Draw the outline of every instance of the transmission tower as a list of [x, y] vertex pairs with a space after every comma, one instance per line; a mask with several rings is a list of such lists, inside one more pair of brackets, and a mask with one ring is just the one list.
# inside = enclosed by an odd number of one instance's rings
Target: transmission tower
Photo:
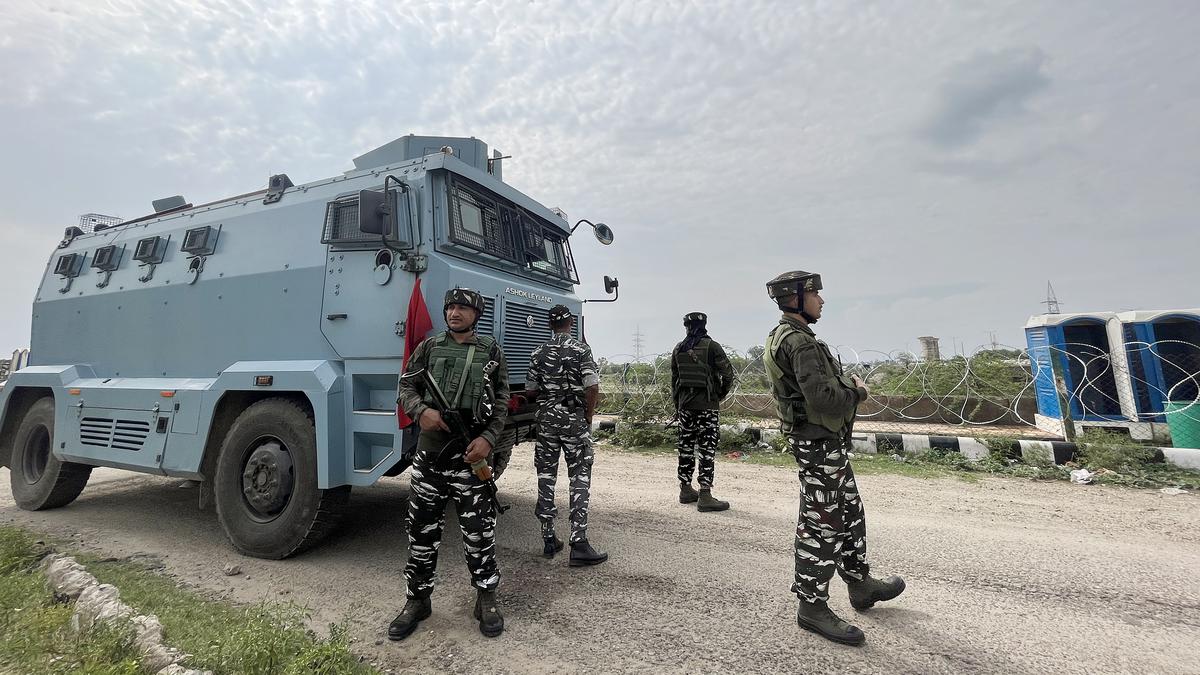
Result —
[[633, 335], [633, 343], [635, 359], [639, 362], [642, 358], [644, 345], [644, 336], [640, 329], [640, 324], [635, 328], [635, 332]]
[[1055, 294], [1052, 284], [1048, 281], [1047, 284], [1047, 299], [1041, 303], [1047, 306], [1047, 313], [1052, 314], [1056, 314], [1061, 313], [1060, 303]]

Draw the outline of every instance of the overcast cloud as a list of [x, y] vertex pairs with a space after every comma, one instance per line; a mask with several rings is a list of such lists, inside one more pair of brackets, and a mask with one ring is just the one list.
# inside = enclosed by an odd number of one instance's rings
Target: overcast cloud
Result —
[[599, 297], [604, 273], [621, 278], [621, 302], [589, 307], [588, 335], [598, 355], [628, 354], [636, 325], [644, 332], [648, 352], [666, 351], [681, 337], [684, 312], [707, 311], [713, 337], [740, 350], [759, 343], [776, 318], [762, 284], [780, 271], [801, 268], [823, 273], [827, 307], [818, 331], [832, 343], [876, 350], [915, 349], [921, 334], [978, 347], [992, 330], [1003, 343], [1024, 344], [1021, 329], [1052, 281], [1068, 311], [1198, 307], [1196, 214], [1200, 211], [1200, 6], [1191, 2], [918, 3], [658, 2], [275, 2], [65, 1], [49, 3], [9, 2], [0, 18], [0, 254], [4, 281], [0, 352], [28, 344], [31, 299], [47, 259], [65, 227], [89, 210], [137, 218], [154, 198], [181, 193], [196, 203], [261, 188], [270, 174], [287, 172], [297, 184], [340, 173], [360, 153], [406, 133], [474, 135], [515, 158], [505, 165], [505, 179], [541, 202], [613, 226], [617, 243], [605, 249], [586, 237], [573, 243], [586, 297]]

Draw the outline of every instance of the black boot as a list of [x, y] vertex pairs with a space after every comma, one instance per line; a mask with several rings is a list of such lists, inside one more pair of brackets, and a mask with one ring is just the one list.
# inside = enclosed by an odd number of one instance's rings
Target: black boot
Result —
[[698, 511], [705, 512], [726, 511], [730, 506], [728, 502], [717, 499], [711, 495], [711, 488], [701, 488], [698, 499]]
[[550, 538], [544, 538], [544, 544], [543, 557], [549, 559], [554, 557], [556, 553], [562, 550], [564, 546], [563, 541], [556, 536], [552, 534]]
[[594, 550], [586, 539], [578, 542], [571, 542], [571, 549], [569, 566], [587, 566], [596, 565], [605, 562], [608, 558], [608, 553]]
[[798, 607], [797, 622], [800, 627], [818, 634], [832, 641], [857, 647], [865, 642], [865, 634], [857, 627], [849, 624], [836, 615], [828, 606], [826, 602], [811, 603], [801, 600]]
[[692, 487], [691, 483], [680, 483], [680, 491], [679, 500], [681, 504], [688, 504], [695, 503], [699, 497], [699, 493]]
[[429, 597], [409, 597], [401, 612], [391, 623], [388, 628], [388, 639], [395, 641], [402, 640], [411, 634], [416, 629], [420, 622], [431, 615], [431, 605]]
[[474, 616], [479, 622], [479, 630], [485, 637], [498, 637], [504, 630], [504, 620], [496, 602], [495, 591], [478, 590], [477, 599], [474, 611]]
[[880, 601], [885, 601], [893, 599], [899, 595], [905, 590], [906, 585], [902, 577], [892, 576], [884, 580], [872, 578], [868, 575], [861, 582], [847, 582], [851, 604], [857, 611], [864, 611], [870, 608]]

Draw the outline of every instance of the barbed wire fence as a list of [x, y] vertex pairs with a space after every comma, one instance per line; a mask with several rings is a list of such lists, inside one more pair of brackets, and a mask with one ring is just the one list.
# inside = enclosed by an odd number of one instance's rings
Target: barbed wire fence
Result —
[[[983, 345], [968, 355], [926, 361], [910, 351], [857, 350], [846, 345], [833, 348], [848, 375], [857, 375], [869, 385], [870, 397], [859, 406], [855, 432], [1059, 440], [1073, 440], [1081, 436], [1121, 436], [1138, 443], [1200, 449], [1200, 345], [1178, 340], [1152, 342], [1128, 342], [1111, 351], [1086, 343], [1060, 344], [1029, 349], [999, 345]], [[668, 422], [675, 413], [670, 390], [670, 353], [643, 356], [619, 355], [601, 363], [603, 400], [600, 411], [637, 422]], [[775, 405], [763, 364], [761, 346], [742, 351], [725, 347], [736, 374], [736, 384], [721, 406], [723, 420], [763, 428], [776, 428]]]

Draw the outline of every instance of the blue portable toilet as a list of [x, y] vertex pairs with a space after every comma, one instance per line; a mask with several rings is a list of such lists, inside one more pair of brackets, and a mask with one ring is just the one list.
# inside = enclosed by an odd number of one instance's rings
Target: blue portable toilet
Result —
[[[1058, 360], [1070, 398], [1070, 411], [1078, 431], [1087, 426], [1128, 428], [1131, 438], [1142, 440], [1166, 440], [1177, 429], [1168, 430], [1171, 402], [1200, 402], [1200, 309], [1048, 314], [1032, 316], [1025, 328], [1038, 407], [1036, 426], [1056, 434], [1062, 431], [1061, 413], [1052, 370], [1052, 359]], [[1184, 416], [1176, 415], [1175, 423], [1188, 423]], [[1190, 409], [1200, 414], [1200, 403]]]
[[[1066, 391], [1070, 393], [1070, 410], [1072, 419], [1081, 427], [1090, 422], [1105, 426], [1129, 421], [1135, 413], [1127, 386], [1121, 387], [1115, 374], [1124, 369], [1120, 363], [1114, 368], [1113, 345], [1124, 345], [1119, 319], [1114, 312], [1035, 315], [1030, 318], [1025, 329], [1039, 413], [1035, 425], [1053, 433], [1061, 433], [1062, 417], [1053, 374], [1052, 359], [1056, 359], [1063, 374]], [[1123, 360], [1124, 351], [1117, 349]]]
[[1196, 434], [1180, 426], [1184, 419], [1168, 420], [1164, 414], [1173, 401], [1175, 409], [1200, 401], [1200, 309], [1175, 309], [1169, 310], [1122, 312], [1119, 316], [1122, 323], [1132, 391], [1139, 419], [1159, 424], [1175, 421], [1171, 428], [1173, 444], [1181, 447], [1181, 440], [1189, 447], [1195, 447], [1197, 439], [1182, 439], [1174, 438], [1181, 430]]

